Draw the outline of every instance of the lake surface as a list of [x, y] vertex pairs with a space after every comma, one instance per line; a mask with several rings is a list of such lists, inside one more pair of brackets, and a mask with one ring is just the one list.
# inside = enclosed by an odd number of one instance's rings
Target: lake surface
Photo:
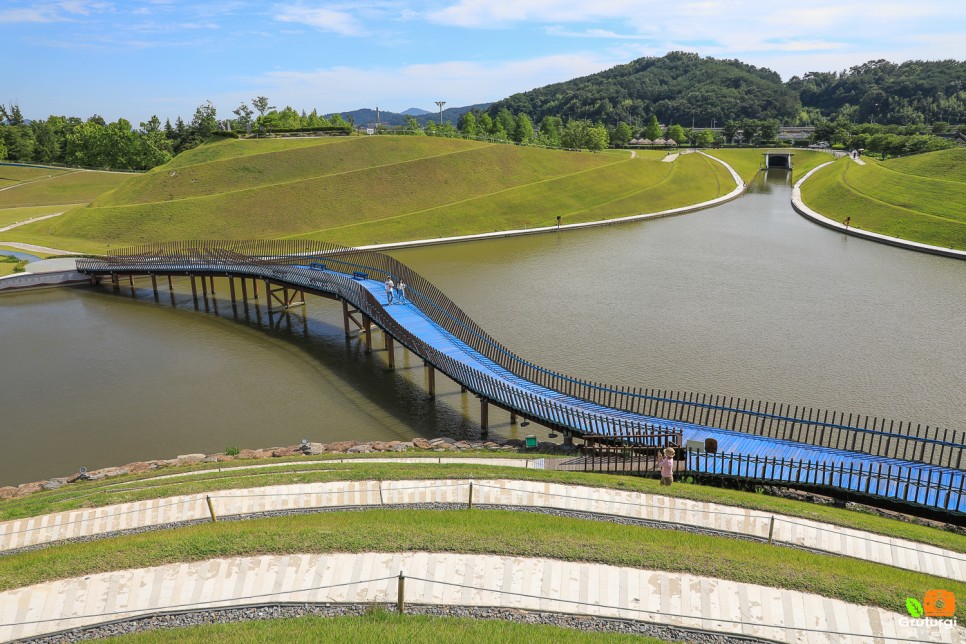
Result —
[[[394, 255], [435, 283], [489, 332], [519, 354], [546, 367], [599, 382], [730, 395], [867, 414], [963, 430], [966, 417], [966, 262], [891, 248], [823, 229], [798, 216], [789, 206], [790, 182], [783, 171], [757, 181], [746, 196], [717, 208], [678, 217], [584, 230], [393, 251]], [[319, 298], [270, 326], [262, 306], [230, 307], [226, 285], [218, 285], [220, 299], [195, 310], [187, 282], [177, 280], [174, 306], [165, 290], [156, 304], [148, 282], [138, 282], [138, 291], [76, 288], [5, 295], [0, 300], [0, 485], [72, 474], [81, 466], [93, 468], [196, 452], [296, 444], [303, 436], [315, 441], [408, 439], [417, 436], [478, 436], [479, 401], [440, 377], [436, 402], [427, 401], [421, 361], [400, 351], [395, 372], [387, 372], [384, 351], [366, 355], [357, 340], [345, 343], [340, 304]], [[546, 435], [540, 426], [510, 427], [508, 413], [490, 410], [491, 436]]]

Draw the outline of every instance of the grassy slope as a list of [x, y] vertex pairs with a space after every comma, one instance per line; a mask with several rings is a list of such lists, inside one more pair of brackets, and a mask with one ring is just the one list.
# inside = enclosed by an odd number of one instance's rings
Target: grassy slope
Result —
[[325, 618], [310, 616], [291, 619], [200, 626], [189, 628], [149, 631], [102, 640], [106, 644], [126, 642], [157, 643], [196, 643], [229, 642], [233, 644], [252, 644], [264, 642], [284, 642], [288, 644], [327, 642], [375, 642], [409, 644], [437, 644], [441, 642], [468, 644], [482, 642], [526, 642], [530, 644], [634, 643], [639, 644], [662, 644], [663, 640], [615, 633], [586, 632], [551, 626], [519, 623], [496, 620], [478, 620], [466, 618], [445, 618], [416, 615], [400, 615], [384, 610], [377, 609], [364, 616]]
[[[943, 247], [966, 249], [966, 180], [961, 178], [966, 172], [966, 156], [959, 150], [947, 150], [908, 159], [898, 159], [904, 163], [881, 163], [867, 158], [864, 167], [843, 159], [815, 174], [802, 188], [803, 201], [812, 209], [836, 221], [851, 217], [851, 226], [891, 236]], [[934, 170], [932, 177], [922, 176], [931, 166]], [[906, 171], [914, 170], [918, 175]]]
[[77, 171], [57, 174], [48, 179], [27, 182], [12, 189], [0, 191], [0, 208], [7, 208], [59, 204], [69, 204], [86, 203], [108, 190], [114, 189], [134, 176], [127, 174], [91, 171]]
[[552, 224], [559, 213], [567, 221], [583, 221], [629, 215], [688, 205], [729, 192], [728, 176], [708, 161], [687, 155], [674, 164], [663, 164], [653, 155], [576, 153], [426, 137], [356, 137], [297, 142], [293, 148], [276, 141], [227, 141], [205, 146], [178, 157], [178, 165], [170, 164], [139, 177], [86, 208], [73, 211], [63, 217], [18, 229], [19, 239], [51, 244], [55, 241], [87, 250], [151, 240], [207, 238], [311, 237], [346, 243], [367, 243], [464, 234]]
[[[924, 590], [939, 587], [966, 597], [966, 584], [883, 565], [733, 539], [570, 518], [496, 510], [475, 511], [393, 510], [376, 509], [356, 512], [311, 514], [203, 524], [85, 543], [71, 543], [0, 558], [0, 588], [7, 589], [101, 572], [237, 556], [297, 553], [423, 551], [472, 553], [551, 558], [692, 574], [805, 592], [899, 612], [905, 606], [905, 598], [922, 596]], [[966, 620], [966, 604], [959, 604], [956, 616]]]
[[[290, 472], [283, 468], [242, 470], [222, 473], [211, 465], [184, 469], [196, 472], [189, 477], [153, 480], [151, 476], [163, 476], [168, 470], [120, 479], [76, 483], [61, 490], [38, 492], [21, 498], [0, 500], [0, 521], [86, 507], [101, 507], [119, 503], [195, 493], [283, 484], [354, 480], [459, 479], [510, 478], [516, 480], [550, 481], [569, 484], [633, 491], [714, 503], [815, 520], [929, 544], [959, 552], [966, 552], [966, 539], [961, 535], [914, 524], [848, 510], [741, 491], [679, 483], [670, 488], [662, 488], [655, 479], [574, 472], [513, 469], [482, 465], [460, 464], [449, 465], [363, 462], [351, 465], [331, 464], [324, 459], [294, 458]], [[257, 461], [238, 461], [232, 467], [261, 463]], [[319, 466], [316, 470], [306, 471], [312, 461]]]
[[0, 209], [0, 227], [2, 227], [29, 219], [62, 212], [74, 206], [71, 205], [44, 205], [40, 206], [9, 208]]

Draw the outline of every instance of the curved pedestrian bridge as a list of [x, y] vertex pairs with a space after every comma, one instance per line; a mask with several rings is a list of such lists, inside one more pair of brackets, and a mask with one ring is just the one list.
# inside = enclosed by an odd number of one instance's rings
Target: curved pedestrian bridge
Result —
[[[790, 483], [800, 487], [835, 490], [961, 516], [966, 513], [966, 478], [962, 469], [965, 435], [958, 431], [938, 433], [881, 419], [715, 396], [701, 396], [594, 383], [550, 371], [518, 356], [487, 333], [429, 281], [386, 254], [310, 241], [285, 241], [197, 241], [154, 244], [119, 250], [106, 257], [78, 260], [77, 269], [98, 281], [109, 277], [117, 289], [123, 277], [148, 276], [156, 293], [159, 277], [189, 276], [194, 297], [198, 298], [197, 278], [204, 298], [208, 296], [206, 284], [216, 277], [229, 279], [232, 303], [236, 302], [235, 280], [240, 280], [242, 302], [261, 297], [271, 313], [280, 313], [299, 303], [309, 294], [342, 302], [346, 335], [358, 332], [371, 351], [373, 327], [383, 332], [391, 369], [396, 342], [424, 360], [428, 370], [431, 396], [437, 370], [480, 398], [483, 433], [487, 428], [490, 405], [563, 433], [566, 442], [576, 438], [645, 458], [643, 469], [653, 469], [655, 450], [668, 444], [709, 447], [707, 451], [689, 450], [678, 464], [678, 472], [764, 483]], [[405, 302], [388, 305], [384, 283], [387, 277], [407, 283]]]

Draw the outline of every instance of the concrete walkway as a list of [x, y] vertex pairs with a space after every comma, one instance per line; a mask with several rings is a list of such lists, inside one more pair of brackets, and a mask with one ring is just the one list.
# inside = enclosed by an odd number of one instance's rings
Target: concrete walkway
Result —
[[896, 641], [923, 642], [965, 642], [965, 629], [943, 624], [916, 626], [898, 612], [860, 606], [804, 593], [683, 574], [543, 559], [447, 553], [401, 552], [352, 554], [297, 554], [219, 559], [100, 574], [52, 582], [0, 593], [0, 638], [5, 641], [120, 619], [141, 613], [272, 602], [393, 603], [397, 600], [398, 574], [405, 574], [404, 598], [407, 604], [489, 607], [495, 606], [654, 622], [750, 636], [782, 642], [847, 642], [851, 644]]
[[473, 506], [492, 505], [547, 508], [699, 527], [767, 540], [771, 533], [774, 543], [794, 545], [920, 572], [957, 581], [966, 581], [966, 554], [901, 539], [897, 539], [810, 520], [721, 505], [636, 492], [520, 480], [447, 480], [355, 481], [284, 485], [179, 496], [89, 509], [81, 509], [0, 523], [0, 552], [119, 531], [178, 522], [211, 520], [206, 499], [209, 495], [217, 517], [248, 515], [280, 510], [308, 510], [318, 508], [369, 507], [433, 503], [468, 504], [472, 493]]

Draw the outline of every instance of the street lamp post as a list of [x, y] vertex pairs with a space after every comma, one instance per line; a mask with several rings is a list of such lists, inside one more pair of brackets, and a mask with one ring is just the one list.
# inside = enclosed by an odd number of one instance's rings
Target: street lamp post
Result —
[[446, 103], [446, 101], [435, 101], [435, 104], [438, 106], [439, 110], [439, 122], [441, 126], [442, 124], [442, 113], [443, 107]]

